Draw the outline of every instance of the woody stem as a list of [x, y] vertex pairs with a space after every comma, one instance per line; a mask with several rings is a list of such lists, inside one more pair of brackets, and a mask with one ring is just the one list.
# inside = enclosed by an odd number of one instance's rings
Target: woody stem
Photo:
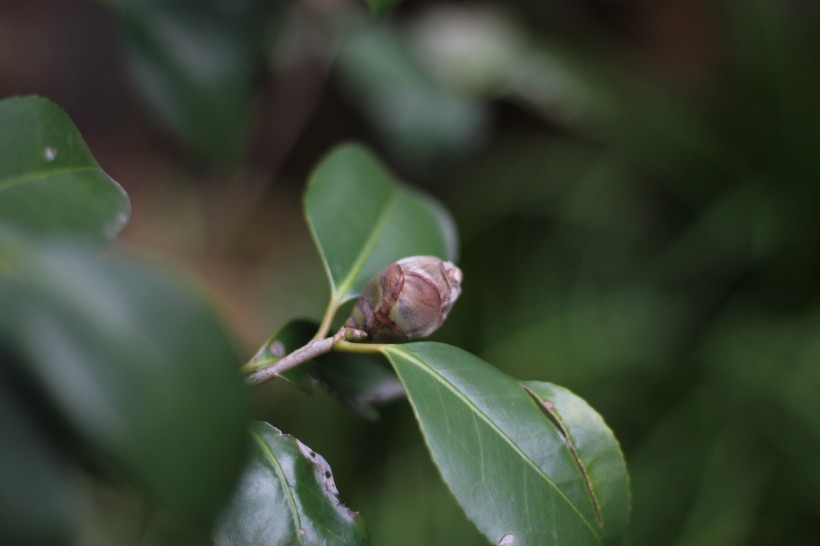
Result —
[[315, 339], [311, 341], [304, 346], [292, 352], [273, 364], [250, 375], [245, 378], [246, 383], [253, 385], [259, 384], [278, 376], [282, 373], [321, 355], [330, 352], [336, 344], [344, 338], [344, 329], [342, 329], [333, 336], [320, 339]]

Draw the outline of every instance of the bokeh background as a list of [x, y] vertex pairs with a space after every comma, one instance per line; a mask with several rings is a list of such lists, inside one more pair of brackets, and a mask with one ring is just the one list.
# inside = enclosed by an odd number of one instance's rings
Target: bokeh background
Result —
[[[460, 230], [465, 292], [437, 339], [466, 348], [518, 378], [549, 380], [571, 388], [599, 410], [620, 439], [632, 475], [633, 511], [628, 545], [815, 545], [820, 541], [820, 35], [819, 4], [810, 0], [515, 0], [491, 3], [405, 0], [391, 13], [373, 17], [363, 1], [177, 0], [4, 0], [0, 5], [0, 97], [36, 93], [56, 101], [75, 121], [103, 168], [130, 193], [134, 215], [117, 245], [183, 272], [209, 291], [248, 358], [270, 333], [292, 317], [320, 317], [329, 291], [301, 214], [301, 193], [312, 165], [333, 145], [352, 138], [370, 145], [405, 181], [434, 195], [450, 209]], [[364, 515], [375, 545], [484, 544], [435, 474], [407, 403], [399, 401], [383, 407], [381, 420], [367, 423], [323, 393], [307, 395], [281, 384], [259, 389], [257, 416], [302, 439], [330, 461], [344, 502]]]

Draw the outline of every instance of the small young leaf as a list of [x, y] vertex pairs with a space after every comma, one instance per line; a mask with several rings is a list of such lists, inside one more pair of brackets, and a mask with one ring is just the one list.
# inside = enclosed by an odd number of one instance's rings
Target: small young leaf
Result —
[[[521, 384], [474, 356], [457, 348], [437, 343], [413, 343], [386, 347], [383, 351], [395, 368], [405, 388], [436, 465], [459, 503], [481, 532], [494, 543], [522, 545], [589, 545], [608, 544], [622, 534], [628, 508], [628, 493], [623, 460], [611, 434], [592, 410], [563, 389], [548, 390], [542, 383]], [[554, 406], [549, 406], [559, 420], [544, 410], [553, 395], [557, 396]]]
[[236, 490], [227, 505], [217, 525], [214, 538], [216, 546], [241, 546], [256, 544], [269, 546], [318, 545], [365, 545], [369, 543], [362, 517], [341, 504], [330, 468], [324, 458], [292, 436], [284, 434], [267, 423], [255, 422], [251, 428], [253, 447], [250, 460]]
[[[391, 401], [404, 395], [401, 384], [392, 372], [386, 367], [381, 358], [370, 355], [335, 353], [329, 353], [283, 373], [282, 377], [308, 393], [317, 385], [325, 389], [341, 402], [347, 405], [362, 418], [373, 420], [378, 418], [378, 413], [374, 405]], [[317, 330], [318, 324], [312, 321], [296, 319], [288, 323], [267, 340], [251, 361], [256, 369], [272, 364], [288, 353], [306, 344]]]
[[325, 157], [312, 174], [305, 197], [306, 216], [330, 280], [333, 300], [342, 303], [358, 296], [364, 286], [378, 271], [391, 262], [411, 255], [432, 255], [454, 261], [457, 245], [455, 228], [448, 213], [435, 201], [397, 183], [383, 165], [364, 147], [352, 143], [335, 148]]
[[114, 239], [125, 225], [130, 213], [130, 204], [123, 189], [99, 167], [78, 131], [67, 115], [54, 103], [40, 97], [18, 97], [0, 101], [0, 223], [24, 233], [84, 238], [99, 243], [107, 243]]

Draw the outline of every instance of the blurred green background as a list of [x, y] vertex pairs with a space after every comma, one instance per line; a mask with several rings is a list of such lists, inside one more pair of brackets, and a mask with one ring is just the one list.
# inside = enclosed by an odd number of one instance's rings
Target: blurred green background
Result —
[[[376, 149], [402, 178], [438, 197], [452, 211], [461, 234], [462, 299], [435, 338], [470, 350], [517, 378], [553, 381], [582, 395], [603, 415], [620, 440], [632, 474], [633, 508], [628, 545], [817, 544], [820, 539], [820, 74], [820, 6], [808, 0], [519, 0], [495, 3], [404, 1], [391, 14], [372, 18], [363, 2], [235, 0], [38, 0], [0, 3], [0, 96], [36, 93], [56, 101], [73, 118], [101, 165], [133, 198], [133, 218], [117, 244], [197, 275], [208, 286], [248, 358], [277, 327], [293, 317], [320, 317], [329, 291], [301, 214], [301, 193], [311, 167], [333, 144], [355, 138]], [[436, 475], [406, 402], [385, 406], [380, 421], [365, 422], [322, 393], [306, 395], [280, 383], [259, 389], [255, 413], [319, 451], [332, 465], [343, 501], [364, 515], [375, 545], [483, 544]]]

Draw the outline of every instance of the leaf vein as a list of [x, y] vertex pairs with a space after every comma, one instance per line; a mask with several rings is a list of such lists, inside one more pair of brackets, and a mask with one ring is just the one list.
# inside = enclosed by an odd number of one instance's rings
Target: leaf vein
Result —
[[99, 168], [95, 166], [89, 167], [74, 167], [41, 171], [35, 173], [13, 177], [0, 181], [0, 190], [3, 190], [30, 182], [54, 177], [66, 174], [71, 174], [87, 172], [100, 172]]
[[291, 510], [295, 527], [295, 534], [298, 538], [299, 545], [305, 546], [305, 543], [302, 534], [300, 533], [301, 527], [301, 523], [295, 500], [287, 482], [284, 472], [275, 456], [258, 433], [252, 431], [255, 440], [260, 447], [267, 459], [269, 460], [278, 476], [281, 483]]
[[462, 401], [472, 412], [482, 420], [520, 456], [539, 476], [555, 490], [559, 497], [565, 501], [594, 535], [597, 537], [597, 533], [580, 511], [549, 476], [528, 456], [522, 451], [520, 447], [483, 412], [452, 384], [441, 375], [413, 355], [395, 347], [386, 347], [385, 352], [399, 353], [409, 361], [430, 375]]
[[362, 247], [348, 274], [342, 281], [334, 294], [334, 298], [341, 303], [346, 294], [352, 285], [367, 259], [387, 226], [390, 215], [396, 207], [399, 197], [399, 190], [394, 188], [378, 217], [373, 229]]

